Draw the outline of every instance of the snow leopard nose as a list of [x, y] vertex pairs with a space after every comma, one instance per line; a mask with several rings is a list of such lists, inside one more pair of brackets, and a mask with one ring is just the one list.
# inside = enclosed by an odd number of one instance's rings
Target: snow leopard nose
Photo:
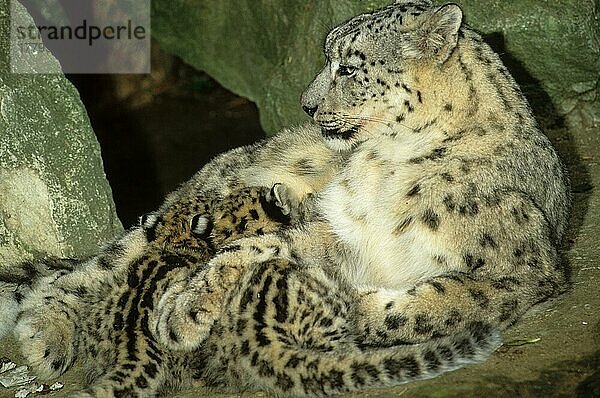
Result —
[[316, 112], [318, 107], [317, 106], [313, 107], [302, 106], [302, 109], [311, 117], [313, 117]]

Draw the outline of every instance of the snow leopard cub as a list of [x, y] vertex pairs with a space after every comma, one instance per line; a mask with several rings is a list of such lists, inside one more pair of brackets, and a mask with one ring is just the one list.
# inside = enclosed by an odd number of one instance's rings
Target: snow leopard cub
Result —
[[[174, 203], [165, 210], [142, 217], [140, 231], [146, 236], [146, 243], [141, 254], [132, 259], [124, 269], [116, 270], [103, 280], [101, 288], [90, 288], [83, 280], [71, 290], [61, 283], [61, 278], [69, 277], [73, 272], [66, 267], [52, 265], [38, 268], [46, 271], [41, 273], [42, 279], [50, 284], [43, 291], [58, 297], [25, 296], [17, 328], [22, 349], [37, 374], [45, 378], [55, 376], [66, 370], [75, 359], [82, 361], [91, 387], [79, 396], [118, 396], [122, 395], [150, 396], [166, 386], [177, 385], [189, 374], [186, 355], [173, 353], [156, 342], [152, 330], [160, 300], [164, 290], [202, 273], [206, 264], [218, 249], [241, 237], [259, 235], [278, 231], [288, 224], [289, 218], [282, 213], [276, 197], [268, 188], [249, 187], [237, 190], [219, 201], [202, 196], [189, 197]], [[204, 310], [211, 311], [215, 305], [222, 305], [222, 297], [227, 294], [219, 289], [219, 285], [212, 285]], [[39, 322], [54, 322], [52, 329], [72, 332], [57, 336], [50, 336], [26, 332], [44, 330], [38, 326]], [[115, 251], [109, 249], [107, 257], [97, 256], [106, 269], [119, 265], [109, 262]], [[240, 277], [233, 268], [229, 268], [221, 275], [223, 282]], [[59, 309], [47, 304], [55, 302], [63, 306]], [[76, 297], [77, 305], [68, 305]]]

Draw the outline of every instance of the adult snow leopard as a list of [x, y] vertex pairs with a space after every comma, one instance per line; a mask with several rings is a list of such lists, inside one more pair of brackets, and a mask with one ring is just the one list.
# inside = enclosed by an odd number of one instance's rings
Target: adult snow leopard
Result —
[[[356, 290], [357, 321], [364, 335], [364, 343], [382, 346], [422, 342], [459, 333], [475, 321], [503, 330], [515, 322], [533, 305], [561, 292], [567, 281], [557, 250], [567, 224], [569, 201], [568, 180], [556, 152], [540, 130], [521, 91], [501, 61], [479, 35], [464, 24], [462, 10], [455, 4], [436, 6], [428, 1], [398, 1], [392, 5], [358, 16], [330, 31], [325, 41], [326, 65], [302, 95], [302, 106], [320, 128], [327, 144], [345, 156], [344, 165], [315, 200], [315, 220], [270, 242], [277, 242], [279, 255], [306, 266], [324, 269]], [[201, 294], [193, 280], [185, 291], [176, 292], [180, 317], [174, 317], [163, 329], [183, 338], [174, 343], [162, 332], [161, 341], [175, 348], [191, 349], [204, 340], [216, 314], [191, 319], [184, 314], [202, 307]]]

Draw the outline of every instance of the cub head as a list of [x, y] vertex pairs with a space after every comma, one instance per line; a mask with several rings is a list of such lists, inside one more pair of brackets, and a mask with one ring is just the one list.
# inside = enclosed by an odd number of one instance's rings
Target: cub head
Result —
[[439, 7], [426, 0], [398, 1], [398, 2], [373, 12], [360, 15], [333, 29], [326, 38], [324, 48], [326, 64], [303, 93], [301, 99], [302, 108], [321, 128], [323, 134], [332, 148], [340, 150], [350, 150], [357, 144], [371, 137], [379, 135], [394, 135], [410, 124], [403, 121], [419, 113], [422, 118], [428, 118], [427, 109], [419, 109], [423, 103], [423, 93], [419, 90], [420, 78], [437, 70], [448, 58], [457, 44], [462, 18], [462, 11], [456, 4], [449, 4]]
[[154, 245], [162, 245], [170, 248], [214, 252], [222, 246], [234, 240], [244, 237], [260, 235], [279, 231], [287, 225], [288, 220], [279, 206], [275, 204], [269, 188], [259, 187], [250, 187], [236, 190], [223, 198], [210, 200], [206, 197], [198, 196], [173, 201], [171, 205], [154, 213], [147, 214], [140, 218], [140, 224], [146, 235], [148, 242]]

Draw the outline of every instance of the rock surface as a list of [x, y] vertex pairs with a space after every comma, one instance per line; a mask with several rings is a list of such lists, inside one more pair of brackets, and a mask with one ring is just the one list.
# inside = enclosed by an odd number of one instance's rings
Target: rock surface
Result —
[[[45, 68], [52, 64], [56, 74], [35, 74], [36, 65], [29, 65], [31, 74], [11, 74], [9, 52], [9, 0], [1, 0], [0, 5], [0, 108], [0, 267], [7, 267], [25, 259], [46, 255], [77, 258], [92, 255], [101, 244], [114, 237], [122, 228], [116, 215], [110, 188], [104, 174], [99, 145], [92, 130], [85, 110], [74, 87], [61, 73], [59, 63], [48, 53], [43, 61]], [[17, 12], [10, 16], [21, 24], [28, 25], [31, 20], [25, 9], [17, 3]]]
[[[300, 93], [323, 63], [322, 45], [326, 32], [332, 27], [358, 13], [389, 4], [392, 0], [337, 0], [276, 2], [265, 0], [203, 0], [192, 2], [181, 0], [154, 0], [152, 4], [152, 35], [168, 50], [181, 57], [191, 65], [208, 73], [228, 89], [257, 103], [261, 113], [261, 122], [267, 133], [272, 134], [282, 127], [306, 120], [298, 104]], [[589, 125], [600, 122], [600, 9], [597, 2], [569, 0], [555, 2], [532, 0], [511, 1], [495, 0], [488, 1], [460, 0], [468, 23], [491, 38], [499, 51], [508, 53], [517, 59], [510, 69], [538, 107], [543, 107], [548, 100], [538, 85], [547, 92], [561, 115], [569, 114], [578, 124]]]

